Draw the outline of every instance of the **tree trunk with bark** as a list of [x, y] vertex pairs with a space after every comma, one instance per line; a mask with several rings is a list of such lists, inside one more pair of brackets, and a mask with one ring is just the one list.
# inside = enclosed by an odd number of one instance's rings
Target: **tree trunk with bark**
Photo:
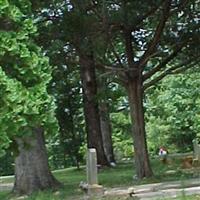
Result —
[[109, 104], [107, 98], [107, 78], [102, 77], [98, 83], [98, 93], [100, 94], [99, 105], [99, 112], [100, 118], [101, 130], [103, 141], [104, 150], [108, 161], [110, 164], [114, 166], [115, 162], [113, 147], [112, 136], [112, 130], [110, 118], [109, 108]]
[[153, 173], [150, 164], [147, 147], [146, 137], [145, 126], [144, 116], [143, 97], [143, 93], [142, 80], [141, 75], [131, 78], [129, 77], [128, 81], [127, 90], [129, 99], [130, 111], [133, 127], [133, 132], [134, 150], [134, 154], [136, 169], [137, 176], [140, 180], [141, 179], [145, 177], [149, 177], [153, 175]]
[[103, 101], [99, 102], [100, 121], [101, 123], [101, 130], [103, 141], [104, 150], [108, 161], [111, 165], [115, 163], [114, 152], [113, 154], [112, 131], [110, 119], [108, 107], [108, 102], [107, 104], [106, 100], [101, 100]]
[[109, 164], [106, 157], [104, 152], [103, 143], [100, 125], [100, 121], [98, 105], [97, 96], [97, 87], [95, 71], [95, 65], [94, 60], [92, 55], [79, 55], [80, 63], [80, 68], [81, 78], [83, 89], [83, 93], [84, 111], [86, 126], [87, 138], [87, 142], [88, 148], [95, 148], [97, 152], [97, 160], [98, 164], [103, 165], [109, 165]]
[[13, 192], [19, 195], [28, 194], [28, 195], [32, 193], [40, 190], [51, 189], [56, 189], [62, 185], [53, 177], [48, 165], [48, 160], [45, 146], [44, 133], [43, 128], [36, 128], [32, 130], [34, 135], [21, 138], [16, 138], [16, 142], [18, 146], [18, 155], [15, 159], [15, 181], [14, 185]]

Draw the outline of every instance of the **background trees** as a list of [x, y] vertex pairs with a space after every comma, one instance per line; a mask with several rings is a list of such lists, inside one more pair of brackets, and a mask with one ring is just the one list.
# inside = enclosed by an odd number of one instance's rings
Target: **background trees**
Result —
[[148, 141], [150, 146], [154, 152], [161, 145], [169, 147], [169, 152], [173, 152], [182, 151], [180, 152], [190, 151], [192, 148], [192, 140], [196, 137], [198, 137], [199, 127], [198, 123], [199, 103], [199, 82], [198, 73], [192, 72], [194, 69], [184, 74], [180, 74], [169, 77], [162, 81], [154, 91], [148, 92], [147, 99], [146, 97], [147, 130], [149, 138]]

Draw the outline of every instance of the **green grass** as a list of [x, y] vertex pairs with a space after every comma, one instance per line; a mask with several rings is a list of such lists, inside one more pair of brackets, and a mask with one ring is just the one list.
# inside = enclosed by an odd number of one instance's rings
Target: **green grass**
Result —
[[[175, 180], [182, 180], [193, 177], [191, 173], [183, 174], [179, 169], [180, 163], [177, 162], [172, 165], [163, 165], [160, 161], [153, 160], [152, 165], [154, 172], [155, 176], [151, 178], [142, 180], [142, 181], [133, 180], [133, 177], [135, 174], [132, 163], [124, 164], [120, 164], [115, 168], [107, 168], [99, 170], [99, 183], [106, 187], [121, 187], [132, 186], [137, 184], [141, 184], [157, 182], [161, 182]], [[25, 199], [28, 200], [74, 200], [82, 199], [83, 192], [79, 188], [79, 183], [86, 180], [86, 172], [83, 166], [79, 171], [75, 168], [71, 168], [62, 170], [55, 171], [54, 174], [58, 180], [64, 184], [64, 187], [57, 192], [49, 191], [36, 193]], [[6, 200], [10, 198], [9, 192], [0, 192], [0, 200]], [[10, 177], [6, 178], [0, 179], [0, 183], [6, 183], [13, 182], [13, 178]], [[187, 198], [188, 200], [192, 199], [196, 200], [200, 200], [200, 196], [192, 196]], [[165, 172], [169, 170], [176, 170], [174, 174], [170, 175]], [[118, 197], [114, 198], [112, 197], [113, 200], [121, 200]], [[176, 200], [184, 200], [184, 196]], [[107, 198], [103, 198], [106, 200], [112, 200]]]
[[2, 200], [6, 199], [9, 195], [9, 193], [7, 192], [0, 192], [0, 200]]

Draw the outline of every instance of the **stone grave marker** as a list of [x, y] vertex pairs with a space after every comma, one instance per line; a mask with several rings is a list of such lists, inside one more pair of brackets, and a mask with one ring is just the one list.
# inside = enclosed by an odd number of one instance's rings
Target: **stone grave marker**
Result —
[[89, 185], [98, 184], [97, 169], [97, 162], [96, 153], [96, 149], [92, 148], [93, 149], [88, 149], [87, 156], [87, 182]]
[[200, 164], [200, 144], [198, 144], [198, 140], [196, 139], [194, 139], [193, 142], [194, 155], [193, 164], [195, 166], [199, 166]]
[[97, 171], [98, 173], [97, 166], [97, 160], [96, 149], [92, 148], [89, 148], [87, 152], [87, 175], [88, 191], [87, 191], [89, 196], [98, 196], [103, 195], [103, 193], [104, 191], [102, 186], [98, 184], [98, 180]]

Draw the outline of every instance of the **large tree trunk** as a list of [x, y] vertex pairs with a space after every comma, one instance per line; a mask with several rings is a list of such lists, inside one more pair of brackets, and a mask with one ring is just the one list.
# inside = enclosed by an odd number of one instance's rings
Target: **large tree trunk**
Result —
[[48, 189], [55, 189], [62, 185], [54, 178], [50, 170], [48, 164], [48, 160], [45, 145], [44, 136], [44, 132], [42, 128], [34, 128], [33, 131], [33, 136], [26, 137], [20, 138], [15, 138], [18, 146], [18, 155], [15, 159], [15, 181], [14, 185], [13, 192], [20, 195], [25, 194], [30, 194], [36, 191]]
[[106, 157], [104, 152], [103, 143], [100, 125], [100, 120], [98, 107], [97, 94], [97, 86], [95, 72], [95, 67], [93, 57], [92, 55], [79, 55], [80, 57], [80, 65], [81, 79], [83, 87], [83, 91], [84, 111], [85, 119], [86, 123], [87, 141], [88, 148], [95, 148], [97, 152], [97, 160], [98, 164], [103, 165], [109, 165], [109, 164]]
[[150, 165], [147, 147], [146, 137], [145, 126], [144, 117], [143, 98], [143, 94], [142, 81], [139, 75], [138, 77], [130, 78], [128, 82], [128, 88], [127, 86], [129, 101], [130, 107], [130, 111], [133, 127], [134, 152], [135, 162], [137, 176], [140, 180], [141, 179], [145, 177], [149, 177], [153, 175], [153, 173]]
[[101, 97], [99, 101], [99, 108], [100, 120], [101, 130], [103, 141], [103, 145], [104, 149], [107, 159], [111, 166], [113, 165], [113, 166], [115, 165], [115, 161], [113, 149], [112, 136], [112, 130], [110, 118], [109, 106], [106, 94], [106, 90], [107, 84], [106, 86], [107, 81], [106, 78], [102, 78], [98, 84], [98, 93], [99, 93]]

